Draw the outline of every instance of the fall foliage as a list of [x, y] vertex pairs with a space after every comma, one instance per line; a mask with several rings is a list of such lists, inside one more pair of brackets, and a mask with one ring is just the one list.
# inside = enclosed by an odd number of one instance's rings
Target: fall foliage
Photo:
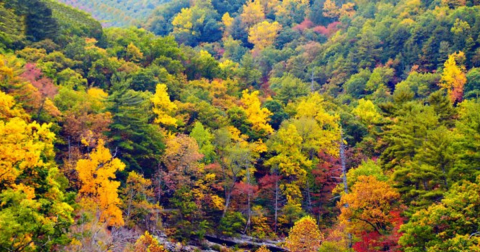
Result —
[[122, 226], [124, 222], [120, 208], [121, 201], [118, 195], [119, 182], [115, 180], [117, 171], [122, 171], [126, 166], [117, 158], [113, 157], [108, 149], [104, 146], [104, 142], [100, 139], [96, 149], [85, 159], [81, 159], [77, 162], [76, 169], [78, 173], [78, 177], [82, 184], [82, 185], [79, 191], [82, 202], [87, 208], [98, 205], [100, 213], [100, 221], [106, 222], [108, 225], [117, 226]]
[[478, 222], [480, 149], [480, 2], [476, 0], [409, 1], [259, 0], [0, 0], [0, 251], [113, 251], [276, 250], [278, 245], [292, 251], [477, 251], [480, 243]]
[[307, 216], [297, 221], [290, 231], [288, 236], [285, 242], [285, 247], [293, 252], [298, 252], [317, 251], [320, 247], [320, 245], [324, 238], [322, 233], [319, 230], [316, 222], [311, 216]]

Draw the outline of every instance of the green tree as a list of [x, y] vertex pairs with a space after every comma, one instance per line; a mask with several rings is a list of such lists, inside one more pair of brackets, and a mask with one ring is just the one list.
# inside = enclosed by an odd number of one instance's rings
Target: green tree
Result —
[[478, 236], [479, 223], [478, 221], [480, 208], [480, 177], [477, 177], [476, 182], [461, 181], [453, 185], [451, 189], [446, 193], [444, 199], [439, 203], [430, 206], [413, 214], [408, 223], [402, 226], [401, 230], [405, 234], [400, 238], [399, 242], [407, 252], [426, 251], [479, 251], [480, 240]]
[[199, 147], [199, 151], [204, 155], [204, 159], [203, 157], [204, 162], [208, 164], [213, 162], [215, 153], [214, 148], [212, 142], [214, 138], [213, 134], [208, 130], [210, 129], [206, 129], [201, 122], [196, 122], [190, 134], [190, 137], [194, 138], [197, 142]]
[[107, 111], [112, 114], [112, 123], [110, 126], [110, 130], [106, 135], [112, 139], [110, 145], [116, 150], [116, 154], [124, 161], [127, 166], [126, 171], [136, 170], [146, 175], [146, 177], [151, 177], [157, 166], [164, 148], [163, 134], [158, 126], [149, 124], [152, 114], [145, 111], [150, 111], [150, 98], [148, 93], [136, 92], [127, 88], [128, 83], [122, 82], [118, 82], [114, 87], [113, 93], [107, 98]]
[[286, 74], [281, 78], [271, 78], [271, 84], [270, 88], [276, 92], [275, 99], [281, 102], [286, 105], [290, 102], [294, 102], [298, 98], [303, 96], [307, 96], [309, 94], [310, 90], [309, 84], [302, 81], [301, 79], [297, 78], [290, 74]]

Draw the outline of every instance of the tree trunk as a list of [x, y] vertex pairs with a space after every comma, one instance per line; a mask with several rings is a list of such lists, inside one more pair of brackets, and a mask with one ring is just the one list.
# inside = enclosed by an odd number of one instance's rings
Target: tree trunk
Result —
[[276, 168], [274, 172], [275, 176], [275, 204], [274, 208], [275, 214], [275, 233], [277, 232], [277, 228], [278, 214], [278, 205], [279, 187], [278, 180], [279, 180]]
[[[341, 166], [342, 168], [343, 178], [344, 190], [345, 194], [348, 194], [348, 186], [346, 172], [347, 174], [346, 161], [345, 152], [345, 148], [343, 136], [343, 132], [341, 130], [340, 149]], [[348, 240], [348, 245], [350, 249], [352, 246], [352, 234], [348, 233], [347, 232]], [[346, 208], [350, 207], [346, 203], [344, 207]]]

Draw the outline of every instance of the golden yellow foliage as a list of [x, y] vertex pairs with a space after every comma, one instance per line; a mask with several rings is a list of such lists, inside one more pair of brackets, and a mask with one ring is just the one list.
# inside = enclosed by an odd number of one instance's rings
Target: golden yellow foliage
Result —
[[127, 59], [128, 60], [134, 62], [139, 62], [143, 59], [144, 55], [143, 54], [138, 47], [137, 47], [132, 43], [130, 43], [127, 47], [126, 55]]
[[16, 117], [25, 118], [23, 119], [28, 119], [29, 116], [21, 109], [16, 107], [16, 103], [13, 97], [1, 91], [0, 92], [0, 120], [10, 119]]
[[466, 55], [462, 52], [461, 52], [450, 55], [448, 59], [445, 63], [441, 81], [440, 83], [440, 87], [447, 90], [449, 96], [452, 103], [462, 100], [463, 96], [463, 92], [465, 83], [467, 82], [464, 66], [460, 65], [459, 67], [457, 64], [457, 59], [464, 59]]
[[78, 177], [82, 185], [79, 191], [81, 197], [86, 205], [97, 206], [100, 210], [100, 221], [105, 222], [111, 226], [122, 226], [124, 223], [121, 211], [119, 207], [121, 201], [118, 196], [118, 189], [121, 183], [115, 180], [117, 171], [122, 171], [126, 166], [117, 158], [112, 157], [111, 152], [104, 146], [104, 142], [101, 138], [98, 142], [97, 148], [85, 159], [80, 159], [77, 164], [76, 169], [78, 173]]
[[377, 110], [375, 106], [372, 101], [368, 100], [364, 100], [363, 98], [359, 100], [359, 103], [357, 107], [352, 111], [355, 115], [359, 117], [364, 121], [369, 124], [376, 123], [378, 123], [382, 118], [380, 114]]
[[174, 28], [174, 32], [187, 32], [193, 34], [194, 34], [193, 28], [194, 26], [194, 22], [198, 24], [202, 24], [205, 20], [205, 15], [201, 15], [201, 16], [194, 19], [194, 10], [191, 8], [183, 8], [180, 13], [175, 16], [172, 22], [172, 24]]
[[36, 167], [42, 167], [47, 168], [48, 164], [44, 163], [42, 156], [54, 157], [53, 146], [53, 142], [55, 138], [55, 134], [49, 131], [50, 125], [44, 124], [41, 125], [35, 122], [29, 124], [22, 118], [25, 113], [22, 109], [14, 109], [15, 103], [12, 97], [0, 91], [0, 183], [7, 185], [14, 183], [17, 177], [21, 174], [31, 170]]
[[256, 249], [256, 252], [271, 252], [269, 249], [264, 246], [260, 247], [257, 251]]
[[307, 252], [318, 251], [321, 243], [324, 238], [323, 234], [320, 231], [315, 219], [307, 215], [295, 223], [294, 227], [290, 230], [289, 235], [285, 242], [285, 246], [289, 251], [294, 252]]
[[274, 43], [276, 38], [282, 27], [278, 22], [269, 23], [268, 21], [264, 21], [257, 24], [250, 28], [249, 32], [248, 41], [253, 44], [254, 44], [256, 48], [261, 50], [267, 47], [272, 45]]
[[261, 0], [249, 0], [243, 7], [243, 11], [241, 15], [242, 21], [247, 27], [251, 27], [256, 24], [263, 21], [265, 18], [265, 11], [263, 6], [260, 1]]
[[135, 244], [135, 252], [168, 252], [163, 246], [159, 244], [158, 240], [151, 236], [147, 230], [145, 234], [138, 238], [138, 239]]
[[58, 109], [50, 98], [46, 98], [44, 105], [43, 105], [45, 110], [50, 116], [57, 117], [62, 115], [62, 114], [59, 109]]
[[233, 19], [227, 11], [222, 17], [222, 24], [223, 24], [225, 28], [224, 29], [224, 37], [228, 37], [230, 34], [230, 30], [233, 24], [234, 20], [234, 17]]
[[339, 15], [340, 17], [347, 16], [351, 18], [356, 12], [354, 8], [355, 8], [355, 4], [353, 3], [347, 3], [343, 4], [339, 12]]
[[162, 84], [158, 84], [156, 88], [156, 92], [152, 98], [150, 99], [153, 104], [153, 112], [158, 116], [155, 120], [156, 123], [159, 123], [165, 126], [177, 126], [177, 121], [172, 115], [177, 109], [176, 104], [171, 101], [167, 91], [168, 89], [166, 85]]
[[322, 131], [323, 137], [319, 139], [317, 139], [318, 143], [322, 150], [331, 155], [338, 156], [339, 152], [338, 143], [340, 139], [340, 118], [338, 114], [333, 114], [329, 113], [325, 110], [326, 104], [322, 96], [318, 93], [314, 93], [307, 97], [302, 99], [298, 104], [296, 108], [297, 113], [295, 117], [299, 119], [303, 117], [308, 118], [314, 118]]
[[269, 117], [273, 114], [266, 108], [261, 108], [261, 103], [258, 97], [260, 91], [255, 91], [251, 93], [247, 90], [243, 90], [241, 101], [249, 122], [253, 124], [253, 129], [257, 131], [262, 131], [268, 134], [273, 134], [273, 129], [268, 123]]
[[349, 230], [360, 233], [364, 231], [373, 229], [379, 232], [392, 222], [393, 217], [389, 214], [392, 209], [392, 204], [400, 198], [400, 194], [390, 186], [388, 182], [379, 181], [373, 176], [359, 176], [357, 182], [352, 188], [351, 193], [342, 195], [339, 206], [344, 206], [348, 205], [348, 207], [342, 207], [339, 220], [346, 225]]
[[340, 15], [338, 7], [336, 6], [335, 1], [331, 0], [327, 0], [324, 2], [323, 11], [323, 15], [326, 17], [332, 18], [336, 18]]

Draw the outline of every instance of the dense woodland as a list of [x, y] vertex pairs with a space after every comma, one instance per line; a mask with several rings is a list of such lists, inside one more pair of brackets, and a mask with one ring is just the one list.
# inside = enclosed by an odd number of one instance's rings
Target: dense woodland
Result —
[[[129, 28], [102, 27], [101, 23], [82, 11], [53, 0], [0, 0], [0, 251], [184, 251], [188, 245], [204, 251], [274, 251], [279, 248], [294, 252], [331, 251], [480, 251], [480, 45], [480, 3], [476, 0], [389, 0], [345, 2], [341, 0], [234, 0], [112, 1], [111, 9], [99, 6], [110, 1], [68, 1], [102, 19], [121, 18], [112, 24]], [[277, 246], [247, 247], [240, 243], [229, 247], [207, 241], [208, 236], [223, 239], [247, 236]], [[139, 22], [137, 18], [150, 12], [149, 21]]]
[[155, 8], [171, 0], [58, 0], [61, 2], [92, 14], [94, 18], [98, 19], [103, 25], [108, 27], [115, 26], [120, 26], [124, 27], [129, 26], [138, 26], [142, 24]]

